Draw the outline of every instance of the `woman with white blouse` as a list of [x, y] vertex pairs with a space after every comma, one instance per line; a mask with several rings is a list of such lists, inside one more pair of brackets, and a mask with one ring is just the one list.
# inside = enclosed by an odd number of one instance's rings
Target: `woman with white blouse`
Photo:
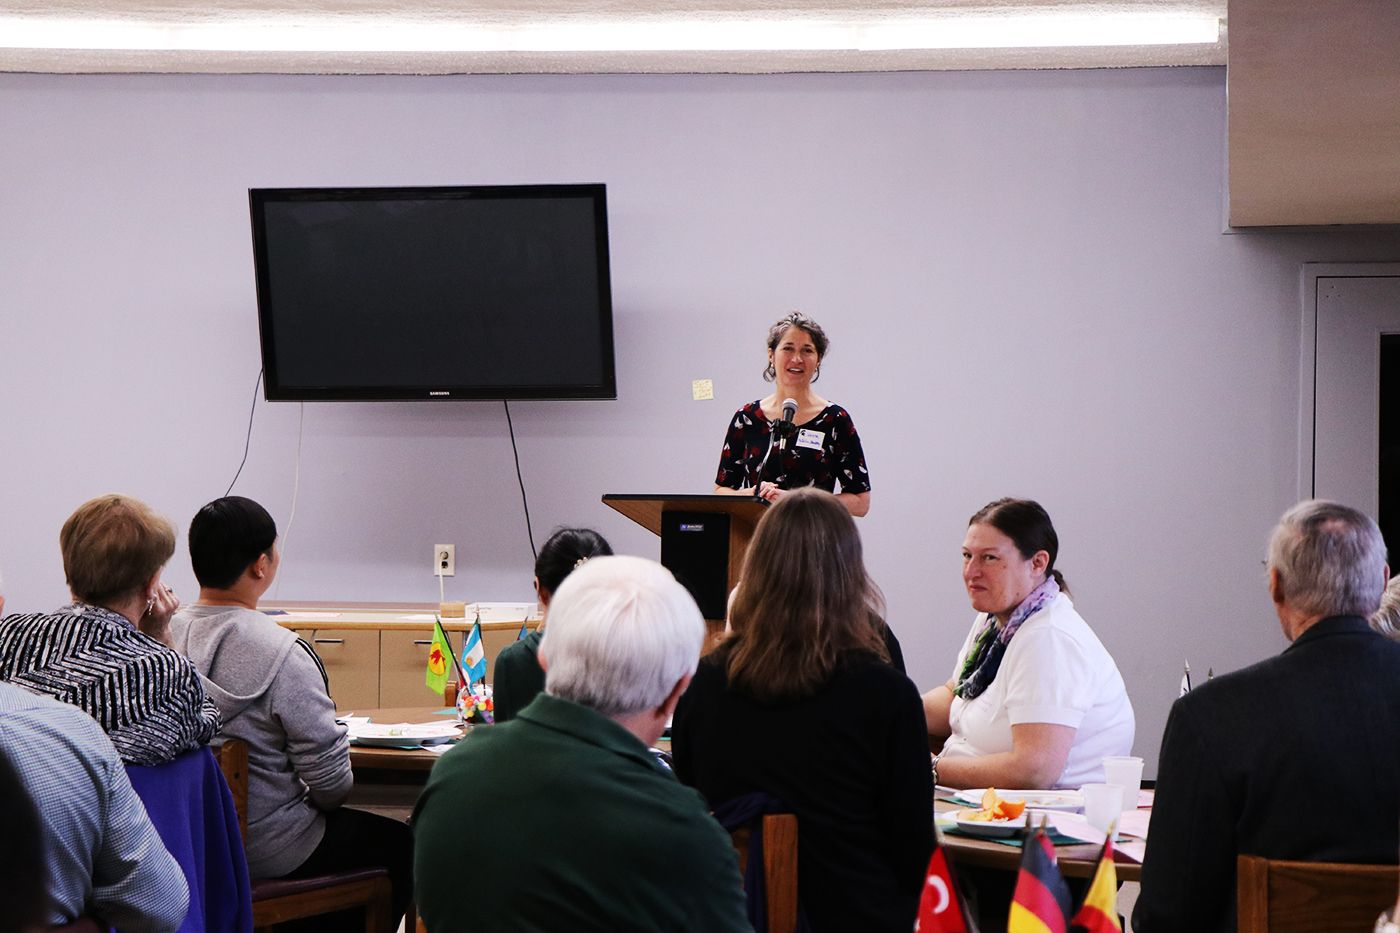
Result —
[[1103, 779], [1102, 758], [1131, 754], [1136, 722], [1122, 679], [1112, 657], [1075, 609], [1062, 575], [1054, 568], [1059, 541], [1047, 512], [1032, 500], [1000, 499], [986, 506], [971, 517], [963, 546], [963, 580], [973, 608], [979, 613], [957, 659], [951, 680], [923, 695], [929, 734], [946, 740], [934, 762], [936, 783], [952, 787], [1053, 788], [1076, 787]]

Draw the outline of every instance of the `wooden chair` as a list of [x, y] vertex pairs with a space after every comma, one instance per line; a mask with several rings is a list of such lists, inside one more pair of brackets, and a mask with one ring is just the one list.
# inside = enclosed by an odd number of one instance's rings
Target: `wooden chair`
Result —
[[[763, 855], [767, 913], [767, 933], [794, 933], [797, 927], [798, 910], [797, 819], [794, 814], [771, 814], [763, 816], [762, 823]], [[751, 831], [748, 827], [742, 827], [730, 833], [742, 873], [747, 863], [749, 842]]]
[[1400, 875], [1400, 866], [1270, 860], [1258, 856], [1240, 855], [1237, 861], [1237, 901], [1239, 933], [1327, 933], [1344, 930], [1369, 931], [1381, 911], [1394, 904]]
[[[365, 916], [365, 933], [390, 933], [391, 887], [387, 872], [383, 869], [366, 869], [356, 871], [298, 879], [255, 879], [251, 883], [254, 929], [263, 930], [275, 924], [355, 908], [362, 908]], [[214, 751], [234, 799], [240, 830], [246, 843], [247, 828], [248, 752], [246, 742], [235, 738], [227, 738]]]

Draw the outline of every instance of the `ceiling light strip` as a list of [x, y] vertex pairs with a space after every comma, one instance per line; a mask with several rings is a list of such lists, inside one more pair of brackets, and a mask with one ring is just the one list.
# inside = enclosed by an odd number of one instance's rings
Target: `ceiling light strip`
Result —
[[914, 21], [857, 23], [763, 20], [599, 22], [516, 26], [370, 21], [231, 23], [143, 23], [118, 20], [0, 17], [0, 48], [122, 51], [483, 53], [831, 51], [905, 51], [959, 49], [1038, 48], [1215, 44], [1219, 39], [1219, 20], [1215, 16], [1123, 13], [1090, 15], [952, 16]]

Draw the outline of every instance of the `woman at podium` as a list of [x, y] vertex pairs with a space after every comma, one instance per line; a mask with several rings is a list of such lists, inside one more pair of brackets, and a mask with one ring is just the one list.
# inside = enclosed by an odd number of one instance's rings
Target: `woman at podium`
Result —
[[762, 378], [776, 384], [773, 394], [745, 405], [731, 418], [715, 482], [717, 494], [754, 495], [774, 503], [789, 489], [812, 486], [834, 493], [839, 484], [838, 498], [853, 516], [864, 516], [869, 510], [871, 486], [860, 440], [849, 413], [812, 391], [830, 342], [818, 323], [795, 311], [776, 322], [767, 333], [768, 364]]

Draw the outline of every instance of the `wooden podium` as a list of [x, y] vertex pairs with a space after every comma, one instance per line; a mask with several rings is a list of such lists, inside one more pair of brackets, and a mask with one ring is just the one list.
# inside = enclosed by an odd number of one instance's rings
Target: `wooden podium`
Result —
[[728, 594], [739, 580], [748, 543], [768, 504], [757, 497], [708, 494], [698, 495], [652, 495], [611, 494], [602, 496], [602, 502], [661, 537], [661, 561], [691, 593], [712, 630], [722, 628], [725, 620]]

